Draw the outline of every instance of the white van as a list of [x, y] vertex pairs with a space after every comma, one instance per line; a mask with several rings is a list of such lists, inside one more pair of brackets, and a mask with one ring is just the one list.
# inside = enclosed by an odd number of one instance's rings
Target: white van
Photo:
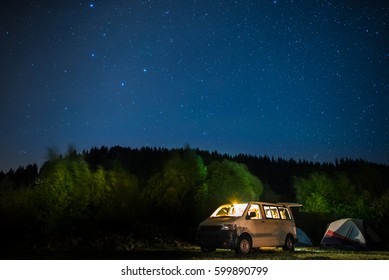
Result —
[[223, 248], [234, 249], [238, 253], [246, 254], [250, 252], [252, 248], [267, 247], [281, 247], [286, 251], [293, 251], [296, 238], [296, 228], [294, 219], [290, 208], [303, 206], [301, 204], [291, 203], [248, 202], [250, 203], [228, 204], [222, 205], [208, 218], [199, 224], [197, 235], [198, 242], [203, 252], [208, 252], [213, 251], [217, 248]]

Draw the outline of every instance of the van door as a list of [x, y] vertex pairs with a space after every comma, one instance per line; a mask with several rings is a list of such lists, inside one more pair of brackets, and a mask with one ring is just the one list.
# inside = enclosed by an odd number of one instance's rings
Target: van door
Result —
[[249, 205], [249, 207], [245, 224], [246, 230], [252, 237], [252, 247], [272, 246], [273, 245], [268, 245], [272, 235], [271, 228], [269, 227], [267, 222], [263, 215], [261, 208], [261, 204], [253, 203]]
[[263, 209], [265, 216], [266, 222], [266, 227], [269, 232], [269, 246], [280, 246], [284, 245], [287, 234], [292, 233], [294, 237], [295, 235], [294, 222], [288, 208], [282, 206], [270, 205], [263, 205]]
[[268, 246], [279, 246], [283, 244], [284, 243], [285, 235], [286, 237], [283, 221], [281, 221], [281, 216], [278, 207], [273, 205], [263, 205], [263, 210], [265, 214], [266, 226], [269, 233]]

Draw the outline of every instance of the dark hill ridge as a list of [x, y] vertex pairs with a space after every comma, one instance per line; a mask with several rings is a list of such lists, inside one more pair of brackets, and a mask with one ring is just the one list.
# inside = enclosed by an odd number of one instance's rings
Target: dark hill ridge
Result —
[[[225, 159], [245, 164], [251, 173], [256, 176], [267, 186], [285, 199], [294, 199], [293, 177], [304, 177], [314, 172], [325, 172], [331, 174], [342, 172], [349, 174], [353, 179], [355, 183], [361, 183], [366, 184], [366, 187], [376, 195], [378, 195], [385, 191], [389, 185], [389, 166], [365, 161], [360, 159], [336, 159], [334, 163], [321, 163], [302, 160], [275, 158], [271, 158], [267, 156], [256, 156], [244, 154], [240, 154], [233, 156], [212, 151], [193, 149], [194, 152], [201, 157], [205, 165], [209, 164], [213, 161], [221, 161]], [[141, 182], [147, 181], [150, 176], [162, 168], [164, 163], [168, 160], [172, 153], [181, 153], [187, 148], [179, 148], [175, 149], [144, 147], [139, 149], [135, 148], [117, 146], [109, 147], [103, 146], [99, 148], [95, 147], [88, 150], [84, 150], [81, 154], [92, 170], [96, 170], [98, 167], [111, 168], [118, 164], [132, 174], [136, 175]], [[11, 181], [15, 187], [22, 187], [34, 184], [39, 176], [40, 171], [37, 164], [31, 164], [24, 167], [20, 166], [17, 170], [9, 170], [8, 172], [0, 171], [0, 181]], [[78, 155], [75, 149], [70, 148], [65, 156]], [[51, 156], [64, 157], [61, 155], [50, 155]]]

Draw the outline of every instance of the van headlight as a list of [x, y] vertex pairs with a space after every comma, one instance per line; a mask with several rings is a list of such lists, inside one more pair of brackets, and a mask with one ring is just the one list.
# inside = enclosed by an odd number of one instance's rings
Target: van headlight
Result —
[[221, 230], [235, 230], [236, 228], [236, 224], [223, 224], [221, 228]]

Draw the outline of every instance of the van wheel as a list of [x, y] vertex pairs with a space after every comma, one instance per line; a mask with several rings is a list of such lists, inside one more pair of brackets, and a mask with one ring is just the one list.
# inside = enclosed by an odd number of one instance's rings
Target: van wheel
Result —
[[290, 234], [289, 233], [286, 237], [285, 241], [285, 245], [282, 247], [284, 251], [294, 251], [295, 245], [294, 239], [292, 235]]
[[204, 253], [208, 253], [213, 252], [217, 249], [216, 248], [210, 247], [205, 247], [201, 246], [201, 251]]
[[240, 237], [238, 241], [237, 246], [235, 250], [236, 253], [243, 254], [247, 254], [251, 252], [252, 246], [252, 242], [250, 237], [246, 235], [241, 237]]

